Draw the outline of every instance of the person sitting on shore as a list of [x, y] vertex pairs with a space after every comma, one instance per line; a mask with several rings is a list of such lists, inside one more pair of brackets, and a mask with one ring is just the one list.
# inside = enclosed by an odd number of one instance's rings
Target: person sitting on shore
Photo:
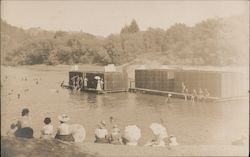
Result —
[[42, 129], [41, 132], [41, 137], [39, 138], [46, 139], [52, 139], [53, 137], [54, 129], [52, 124], [51, 123], [51, 118], [47, 117], [44, 119], [44, 124], [45, 124]]
[[31, 121], [29, 115], [29, 109], [27, 108], [25, 108], [22, 110], [21, 117], [18, 121], [16, 125], [17, 125], [17, 129], [15, 133], [15, 136], [18, 137], [29, 138], [33, 138], [33, 129], [31, 127]]
[[178, 144], [175, 136], [171, 135], [170, 137], [169, 135], [168, 141], [168, 145], [171, 146], [177, 146]]
[[110, 143], [112, 144], [119, 145], [124, 143], [122, 143], [122, 139], [121, 135], [120, 130], [117, 125], [114, 125], [112, 131], [111, 135], [110, 136]]
[[95, 139], [96, 137], [95, 143], [109, 143], [108, 136], [108, 132], [106, 128], [106, 123], [103, 121], [101, 121], [98, 125], [98, 127], [95, 131]]
[[60, 125], [58, 127], [57, 132], [55, 138], [56, 139], [57, 139], [68, 142], [73, 142], [74, 140], [74, 139], [71, 133], [70, 125], [66, 123], [68, 122], [67, 121], [70, 119], [67, 115], [63, 114], [64, 115], [58, 116], [59, 122], [60, 120]]

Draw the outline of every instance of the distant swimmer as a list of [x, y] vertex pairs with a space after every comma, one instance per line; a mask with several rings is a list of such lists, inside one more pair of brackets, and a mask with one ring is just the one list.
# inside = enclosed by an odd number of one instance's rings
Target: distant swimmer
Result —
[[64, 85], [64, 81], [62, 81], [60, 85], [62, 88]]
[[111, 124], [112, 123], [114, 122], [114, 117], [112, 116], [111, 115], [109, 119]]
[[172, 94], [171, 96], [170, 92], [167, 96], [167, 97], [165, 101], [166, 103], [170, 103], [171, 101]]
[[20, 99], [20, 93], [18, 93], [18, 99]]
[[8, 94], [8, 95], [12, 95], [13, 93], [13, 89], [11, 89], [11, 90]]

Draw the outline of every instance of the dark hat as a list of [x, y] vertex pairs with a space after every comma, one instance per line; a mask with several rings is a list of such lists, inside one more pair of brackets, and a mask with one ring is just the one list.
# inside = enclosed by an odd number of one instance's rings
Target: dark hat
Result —
[[21, 115], [22, 113], [22, 117], [23, 116], [29, 113], [29, 109], [28, 108], [24, 108], [22, 111]]
[[50, 124], [51, 122], [51, 118], [47, 117], [44, 119], [44, 123], [46, 124]]

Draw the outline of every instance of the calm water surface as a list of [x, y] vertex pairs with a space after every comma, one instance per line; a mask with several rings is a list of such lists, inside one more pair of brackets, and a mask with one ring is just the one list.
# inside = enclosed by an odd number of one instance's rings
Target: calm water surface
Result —
[[[69, 90], [60, 88], [60, 82], [64, 80], [67, 83], [69, 66], [50, 67], [44, 66], [29, 66], [25, 67], [1, 67], [1, 82], [2, 86], [1, 91], [1, 117], [2, 126], [1, 129], [3, 136], [9, 128], [10, 124], [18, 119], [22, 108], [27, 107], [31, 109], [32, 124], [35, 131], [35, 136], [39, 137], [41, 128], [43, 124], [43, 119], [48, 116], [52, 117], [52, 122], [55, 127], [59, 124], [56, 116], [64, 113], [69, 115], [72, 119], [68, 122], [72, 124], [76, 123], [81, 124], [85, 127], [87, 134], [86, 141], [90, 142], [94, 142], [94, 131], [97, 125], [100, 120], [105, 120], [109, 129], [112, 128], [108, 118], [112, 115], [115, 119], [115, 123], [123, 130], [126, 125], [135, 124], [142, 129], [142, 137], [139, 142], [142, 144], [153, 137], [149, 126], [151, 122], [160, 122], [160, 118], [163, 120], [169, 134], [177, 136], [177, 141], [181, 144], [231, 144], [232, 141], [238, 139], [243, 135], [248, 136], [248, 129], [249, 111], [248, 100], [235, 101], [219, 103], [197, 103], [185, 102], [182, 100], [174, 99], [171, 104], [166, 104], [164, 96], [134, 93], [119, 93], [98, 95], [91, 93], [74, 93]], [[38, 79], [38, 85], [33, 79]], [[20, 99], [18, 99], [18, 93], [20, 93]], [[27, 81], [21, 80], [26, 77]]]

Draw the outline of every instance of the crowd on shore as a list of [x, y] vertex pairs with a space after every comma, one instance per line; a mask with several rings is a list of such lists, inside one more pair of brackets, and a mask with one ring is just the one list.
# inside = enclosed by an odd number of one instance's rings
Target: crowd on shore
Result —
[[[48, 140], [55, 139], [66, 142], [83, 142], [85, 138], [86, 134], [85, 128], [79, 124], [73, 124], [71, 125], [67, 122], [71, 119], [65, 114], [57, 116], [60, 123], [56, 130], [52, 124], [51, 125], [52, 119], [49, 117], [45, 117], [43, 121], [45, 125], [41, 127], [40, 139]], [[130, 125], [126, 126], [123, 135], [120, 129], [117, 124], [114, 124], [114, 118], [110, 116], [111, 125], [112, 123], [112, 128], [109, 133], [108, 128], [107, 130], [105, 121], [100, 121], [98, 124], [96, 129], [94, 133], [95, 139], [95, 143], [109, 144], [120, 145], [130, 145], [137, 146], [138, 142], [141, 137], [141, 129], [134, 125]], [[20, 119], [15, 123], [11, 123], [10, 129], [7, 133], [7, 136], [19, 137], [23, 138], [27, 138], [29, 139], [34, 138], [34, 131], [31, 125], [31, 118], [28, 113], [30, 112], [28, 108], [24, 108], [21, 113]], [[151, 123], [150, 128], [155, 137], [143, 146], [161, 147], [168, 146], [174, 146], [179, 144], [176, 141], [176, 137], [172, 136], [168, 136], [166, 129], [162, 124], [158, 123]]]

